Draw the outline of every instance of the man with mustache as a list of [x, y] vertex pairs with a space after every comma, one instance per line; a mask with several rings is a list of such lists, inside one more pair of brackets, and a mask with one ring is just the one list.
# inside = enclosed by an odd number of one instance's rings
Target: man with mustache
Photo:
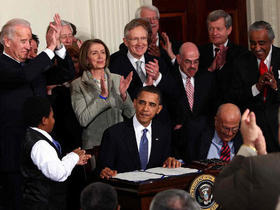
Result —
[[256, 114], [258, 124], [262, 130], [266, 140], [267, 152], [273, 152], [280, 151], [278, 140], [278, 121], [277, 116], [280, 99], [278, 87], [279, 87], [280, 65], [280, 49], [272, 45], [275, 36], [272, 28], [270, 24], [264, 21], [255, 21], [249, 28], [249, 36], [251, 52], [249, 52], [241, 56], [236, 62], [234, 66], [235, 72], [233, 79], [232, 88], [230, 95], [232, 98], [239, 106], [242, 112], [247, 108], [248, 108]]
[[173, 123], [175, 123], [173, 140], [175, 153], [178, 157], [183, 159], [184, 161], [189, 162], [198, 158], [199, 142], [200, 136], [203, 131], [205, 126], [209, 123], [210, 119], [214, 119], [214, 115], [216, 110], [215, 97], [216, 92], [214, 76], [211, 72], [205, 71], [201, 71], [199, 68], [199, 52], [197, 47], [194, 43], [186, 42], [181, 47], [177, 56], [178, 65], [172, 70], [172, 80], [170, 79], [170, 84], [173, 80], [174, 86], [173, 91], [176, 96], [176, 100], [173, 109], [174, 113], [172, 113], [173, 119]]

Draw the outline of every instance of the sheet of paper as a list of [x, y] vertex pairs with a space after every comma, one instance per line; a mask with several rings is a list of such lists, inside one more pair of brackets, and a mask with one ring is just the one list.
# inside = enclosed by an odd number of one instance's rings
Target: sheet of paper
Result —
[[159, 174], [167, 176], [171, 176], [180, 175], [191, 173], [197, 173], [199, 170], [191, 168], [186, 168], [182, 167], [178, 168], [171, 168], [155, 167], [157, 168], [152, 168], [145, 170], [148, 172], [152, 173]]
[[140, 181], [144, 181], [152, 179], [161, 179], [162, 177], [162, 175], [151, 173], [147, 173], [143, 171], [135, 171], [131, 172], [119, 173], [117, 175], [112, 178], [117, 178], [123, 180], [136, 182]]

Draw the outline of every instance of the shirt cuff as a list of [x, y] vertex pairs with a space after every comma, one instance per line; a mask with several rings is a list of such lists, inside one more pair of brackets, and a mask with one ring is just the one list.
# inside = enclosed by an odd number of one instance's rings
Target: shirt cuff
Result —
[[153, 83], [154, 86], [156, 86], [160, 83], [162, 76], [160, 72], [158, 77], [157, 80], [156, 79]]
[[62, 48], [57, 50], [55, 50], [55, 54], [61, 58], [62, 59], [64, 59], [66, 55], [66, 49], [64, 45], [62, 45]]
[[245, 156], [243, 157], [257, 156], [257, 154], [256, 150], [255, 150], [252, 148], [248, 146], [243, 144], [240, 148], [237, 154], [238, 155]]
[[47, 48], [43, 51], [48, 55], [48, 57], [52, 60], [53, 59], [55, 55], [53, 51]]
[[259, 94], [260, 92], [257, 88], [255, 83], [252, 87], [252, 95], [255, 96]]
[[176, 60], [176, 56], [173, 60], [172, 58], [171, 61], [172, 65], [174, 65]]

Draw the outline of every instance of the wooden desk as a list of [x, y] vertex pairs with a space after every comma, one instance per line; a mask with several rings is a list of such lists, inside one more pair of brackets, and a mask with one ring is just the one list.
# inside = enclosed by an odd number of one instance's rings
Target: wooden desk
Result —
[[201, 175], [201, 173], [194, 173], [192, 174], [188, 174], [184, 175], [165, 178], [161, 180], [145, 181], [147, 182], [136, 183], [119, 180], [113, 179], [105, 181], [115, 187], [118, 193], [119, 201], [122, 210], [148, 210], [154, 195], [159, 192], [165, 190], [173, 188], [188, 190], [191, 183], [196, 176]]

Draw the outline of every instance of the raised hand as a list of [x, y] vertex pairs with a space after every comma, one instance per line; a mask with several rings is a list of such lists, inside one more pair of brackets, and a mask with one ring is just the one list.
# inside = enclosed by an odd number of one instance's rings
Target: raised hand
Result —
[[158, 60], [156, 59], [154, 59], [154, 62], [150, 61], [149, 62], [145, 64], [145, 68], [146, 70], [147, 76], [151, 76], [151, 77], [155, 82], [158, 79], [159, 75], [160, 71], [159, 73], [159, 69]]
[[274, 77], [272, 70], [272, 66], [271, 66], [268, 72], [264, 73], [264, 78], [265, 76], [264, 80], [264, 84], [270, 86], [272, 89], [277, 90], [277, 83]]
[[156, 43], [158, 38], [155, 36], [153, 36], [151, 42], [148, 47], [148, 54], [149, 54], [156, 57], [160, 57], [160, 52], [159, 47], [156, 46]]
[[132, 70], [126, 78], [125, 80], [123, 76], [122, 76], [120, 80], [120, 84], [119, 88], [120, 94], [124, 102], [126, 100], [127, 94], [126, 92], [132, 80], [133, 75], [133, 71]]
[[53, 51], [54, 51], [57, 45], [56, 33], [52, 26], [52, 23], [50, 23], [49, 26], [49, 30], [47, 32], [46, 36], [47, 48]]
[[91, 156], [90, 154], [86, 154], [85, 150], [83, 150], [79, 147], [80, 148], [75, 149], [73, 152], [77, 154], [79, 156], [79, 160], [77, 164], [78, 165], [85, 165], [87, 162], [89, 158], [90, 160]]
[[55, 35], [57, 42], [57, 46], [55, 47], [60, 48], [61, 43], [60, 42], [60, 34], [62, 29], [61, 20], [59, 14], [55, 14], [54, 19], [53, 17], [54, 21], [55, 22], [50, 23], [51, 28], [55, 31]]
[[101, 86], [101, 96], [107, 98], [109, 93], [108, 94], [108, 89], [106, 84], [106, 80], [105, 79], [104, 74], [103, 74], [100, 80]]
[[164, 41], [160, 41], [160, 43], [162, 47], [167, 53], [171, 60], [177, 57], [175, 55], [173, 52], [172, 48], [172, 44], [169, 39], [168, 35], [164, 32], [161, 32], [163, 33], [161, 34]]

